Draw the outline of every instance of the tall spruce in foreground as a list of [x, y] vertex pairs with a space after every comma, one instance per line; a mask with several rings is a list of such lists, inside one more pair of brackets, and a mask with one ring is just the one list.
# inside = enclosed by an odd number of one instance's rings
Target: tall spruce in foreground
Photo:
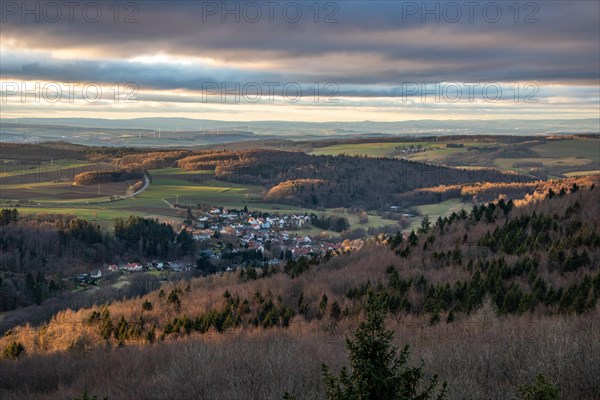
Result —
[[550, 382], [546, 378], [543, 374], [538, 374], [532, 384], [524, 384], [519, 387], [519, 394], [523, 400], [558, 400], [559, 396], [559, 389]]
[[350, 353], [349, 357], [351, 365], [350, 371], [344, 367], [338, 376], [334, 375], [325, 364], [321, 365], [326, 391], [326, 400], [377, 400], [381, 399], [410, 400], [426, 400], [435, 399], [440, 400], [446, 398], [447, 386], [445, 381], [438, 390], [439, 381], [436, 374], [428, 384], [422, 382], [424, 377], [423, 364], [418, 367], [410, 367], [406, 365], [410, 353], [408, 344], [401, 350], [392, 346], [393, 332], [385, 329], [385, 317], [387, 309], [387, 300], [384, 294], [376, 293], [369, 289], [365, 310], [366, 318], [355, 331], [353, 339], [346, 338], [346, 345]]

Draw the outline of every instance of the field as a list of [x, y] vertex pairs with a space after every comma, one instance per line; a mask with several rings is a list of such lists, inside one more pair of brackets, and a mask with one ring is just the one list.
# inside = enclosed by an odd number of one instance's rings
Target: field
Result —
[[411, 224], [403, 231], [408, 234], [412, 229], [416, 230], [420, 225], [422, 218], [421, 216], [428, 216], [430, 221], [434, 223], [439, 217], [448, 216], [454, 212], [458, 212], [463, 209], [470, 210], [471, 204], [465, 203], [459, 199], [450, 199], [439, 203], [422, 205], [413, 208], [421, 215], [411, 219]]
[[[20, 199], [29, 201], [18, 208], [23, 213], [45, 213], [72, 214], [109, 224], [115, 217], [125, 217], [131, 215], [150, 216], [173, 221], [181, 220], [178, 210], [173, 207], [174, 203], [189, 205], [204, 203], [211, 205], [222, 205], [228, 207], [239, 206], [260, 194], [261, 187], [246, 185], [238, 185], [212, 180], [196, 183], [191, 180], [204, 173], [193, 173], [173, 168], [168, 169], [148, 171], [152, 177], [152, 182], [147, 189], [134, 197], [113, 201], [106, 196], [87, 198], [80, 194], [87, 193], [83, 189], [105, 193], [110, 190], [117, 191], [114, 187], [119, 184], [92, 185], [85, 187], [74, 186], [66, 182], [54, 182], [46, 181], [31, 183], [20, 183], [2, 184], [2, 193], [19, 194]], [[125, 194], [126, 184], [122, 183], [120, 194]], [[15, 204], [4, 200], [4, 205], [9, 206]]]
[[[314, 149], [310, 154], [319, 155], [338, 155], [342, 154], [349, 155], [375, 157], [403, 157], [411, 159], [424, 158], [424, 154], [432, 158], [437, 154], [449, 154], [466, 151], [466, 148], [446, 148], [446, 142], [405, 141], [399, 141], [397, 142], [365, 143], [351, 143], [328, 146]], [[420, 146], [427, 151], [410, 154], [399, 154], [398, 148], [416, 148]], [[451, 143], [464, 143], [459, 141], [454, 141]], [[467, 142], [474, 145], [478, 142]]]
[[435, 204], [431, 204], [415, 207], [422, 215], [428, 215], [430, 219], [434, 220], [441, 216], [449, 215], [453, 212], [458, 212], [468, 205], [457, 199], [451, 199]]
[[541, 157], [557, 158], [570, 157], [581, 159], [586, 159], [598, 163], [600, 162], [600, 141], [596, 140], [549, 140], [546, 144], [533, 147], [534, 151], [538, 152]]
[[[373, 228], [396, 223], [369, 212], [368, 223], [360, 224], [357, 216], [344, 209], [322, 209], [318, 212], [311, 209], [288, 205], [264, 202], [265, 187], [258, 185], [234, 183], [212, 179], [210, 171], [189, 171], [178, 168], [167, 168], [150, 170], [151, 183], [144, 191], [130, 198], [118, 198], [127, 194], [134, 182], [124, 182], [78, 186], [72, 184], [73, 176], [80, 172], [113, 167], [108, 162], [95, 164], [75, 159], [58, 159], [37, 163], [19, 164], [17, 160], [7, 160], [7, 153], [0, 170], [0, 204], [4, 207], [18, 206], [21, 213], [39, 214], [43, 213], [72, 214], [96, 221], [102, 225], [111, 225], [114, 218], [132, 215], [155, 217], [165, 221], [176, 223], [183, 220], [185, 212], [174, 205], [211, 207], [216, 206], [239, 209], [245, 206], [252, 210], [267, 212], [294, 213], [340, 214], [348, 218], [353, 228]], [[536, 169], [552, 178], [593, 174], [600, 171], [600, 140], [594, 139], [583, 140], [569, 139], [558, 140], [541, 138], [516, 139], [486, 137], [477, 139], [464, 137], [439, 140], [406, 140], [375, 142], [349, 142], [320, 147], [318, 142], [313, 144], [312, 154], [342, 154], [372, 157], [388, 156], [429, 163], [453, 165], [468, 165], [478, 167], [494, 166], [502, 170], [518, 171], [524, 173]], [[465, 206], [458, 198], [441, 203], [418, 207], [416, 211], [433, 219]], [[319, 229], [311, 229], [308, 233], [319, 234]], [[412, 220], [414, 226], [421, 217]]]
[[92, 164], [74, 160], [59, 160], [55, 162], [46, 162], [2, 165], [0, 172], [0, 201], [5, 202], [9, 201], [34, 202], [49, 204], [58, 203], [102, 202], [110, 200], [111, 196], [119, 196], [126, 195], [129, 187], [136, 182], [131, 181], [110, 183], [99, 185], [74, 185], [73, 180], [76, 175], [82, 172], [88, 172], [110, 168], [110, 164], [106, 163]]
[[[220, 206], [228, 208], [241, 209], [246, 206], [251, 210], [273, 213], [315, 213], [319, 215], [326, 213], [333, 213], [347, 217], [354, 228], [379, 227], [396, 223], [376, 215], [370, 215], [367, 223], [359, 225], [357, 216], [348, 214], [342, 209], [320, 211], [283, 204], [264, 203], [261, 199], [264, 189], [258, 185], [246, 185], [214, 180], [206, 175], [211, 171], [188, 171], [177, 168], [165, 168], [148, 171], [153, 181], [148, 188], [132, 198], [111, 201], [107, 193], [124, 194], [127, 188], [126, 183], [83, 186], [74, 186], [67, 181], [56, 182], [48, 181], [19, 183], [21, 179], [21, 174], [4, 177], [4, 182], [1, 186], [3, 198], [7, 194], [11, 195], [2, 202], [2, 206], [18, 206], [20, 212], [26, 214], [63, 214], [74, 215], [94, 221], [108, 227], [115, 218], [133, 215], [159, 218], [164, 221], [177, 223], [183, 220], [183, 211], [174, 207], [175, 204], [194, 207], [199, 204], [207, 207]], [[305, 232], [311, 234], [321, 233], [320, 229], [310, 229]], [[39, 175], [43, 181], [45, 175]], [[104, 195], [98, 196], [97, 191]], [[22, 202], [16, 202], [17, 197]]]
[[[437, 154], [449, 154], [458, 153], [466, 151], [468, 147], [479, 146], [491, 146], [498, 143], [492, 142], [481, 142], [470, 140], [423, 141], [413, 140], [410, 141], [401, 140], [392, 142], [358, 143], [352, 143], [338, 144], [330, 146], [315, 148], [311, 153], [317, 155], [337, 155], [341, 154], [373, 157], [394, 156], [399, 156], [397, 148], [416, 148], [420, 146], [427, 151], [404, 155], [401, 156], [411, 159], [416, 158], [424, 158], [423, 154], [433, 157]], [[446, 148], [447, 143], [463, 144], [464, 148]]]
[[[503, 138], [480, 141], [469, 139], [438, 141], [408, 141], [369, 143], [352, 143], [338, 144], [313, 149], [311, 154], [322, 155], [337, 155], [342, 154], [375, 157], [395, 157], [430, 163], [460, 166], [465, 165], [474, 166], [491, 166], [507, 171], [525, 171], [533, 164], [551, 177], [557, 178], [574, 175], [582, 171], [590, 172], [597, 171], [600, 164], [600, 139], [547, 139], [541, 145], [539, 140], [532, 140], [528, 142], [514, 143]], [[420, 145], [424, 151], [401, 153], [396, 149], [399, 147], [416, 147]], [[448, 143], [464, 145], [464, 147], [445, 147]]]
[[591, 175], [596, 175], [600, 174], [600, 170], [591, 170], [587, 171], [578, 171], [566, 173], [564, 174], [568, 177], [586, 176]]

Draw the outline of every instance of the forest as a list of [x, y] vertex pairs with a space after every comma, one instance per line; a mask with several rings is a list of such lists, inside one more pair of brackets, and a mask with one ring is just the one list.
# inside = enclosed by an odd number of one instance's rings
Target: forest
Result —
[[[422, 390], [435, 378], [447, 383], [445, 398], [462, 399], [467, 391], [472, 398], [521, 399], [529, 389], [544, 387], [561, 399], [595, 399], [600, 391], [600, 343], [597, 339], [600, 290], [600, 188], [597, 181], [584, 185], [557, 182], [555, 187], [523, 203], [503, 198], [431, 221], [426, 217], [408, 234], [376, 235], [359, 251], [348, 251], [337, 257], [327, 256], [288, 261], [283, 267], [249, 268], [165, 285], [160, 289], [135, 298], [98, 304], [88, 308], [60, 311], [46, 325], [13, 327], [0, 341], [6, 359], [0, 362], [2, 398], [72, 398], [86, 392], [109, 398], [175, 398], [179, 397], [242, 398], [320, 398], [339, 382], [352, 389], [352, 379], [331, 374], [357, 361], [348, 357], [345, 338], [353, 332], [358, 335], [373, 295], [384, 298], [385, 328], [394, 334], [389, 342], [400, 348], [410, 345], [405, 361], [420, 368]], [[134, 218], [116, 223], [123, 246], [135, 246], [141, 233], [163, 232], [161, 227]], [[140, 249], [155, 252], [164, 247], [158, 241]], [[91, 233], [78, 235], [86, 240], [100, 240]], [[321, 363], [328, 365], [327, 374], [322, 373]]]
[[268, 201], [295, 204], [307, 207], [346, 207], [357, 206], [369, 209], [381, 209], [395, 204], [394, 194], [406, 192], [414, 189], [441, 185], [462, 184], [474, 182], [521, 182], [534, 180], [529, 176], [505, 173], [492, 169], [457, 169], [392, 158], [353, 157], [344, 155], [334, 156], [316, 156], [294, 151], [270, 150], [248, 150], [235, 152], [222, 151], [209, 152], [188, 156], [177, 161], [177, 166], [187, 170], [214, 170], [215, 178], [231, 182], [262, 185], [269, 189], [265, 197]]
[[46, 299], [54, 297], [62, 297], [68, 290], [63, 279], [71, 275], [99, 265], [133, 259], [144, 261], [159, 257], [178, 257], [193, 254], [195, 247], [192, 238], [188, 235], [175, 232], [172, 226], [154, 219], [133, 216], [127, 219], [116, 219], [111, 230], [102, 229], [99, 225], [77, 217], [61, 215], [49, 216], [40, 220], [31, 216], [20, 216], [17, 209], [1, 209], [0, 214], [0, 303], [0, 312], [41, 303]]

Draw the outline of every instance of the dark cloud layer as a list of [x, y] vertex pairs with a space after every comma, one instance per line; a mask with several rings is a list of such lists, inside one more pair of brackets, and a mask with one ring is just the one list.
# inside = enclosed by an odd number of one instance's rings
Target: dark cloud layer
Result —
[[[243, 82], [334, 82], [345, 87], [348, 94], [373, 94], [372, 89], [357, 89], [362, 85], [379, 85], [377, 96], [392, 92], [403, 82], [495, 82], [528, 81], [595, 86], [599, 81], [600, 55], [600, 3], [593, 1], [545, 1], [521, 2], [517, 12], [513, 1], [481, 2], [473, 9], [472, 21], [466, 1], [449, 2], [355, 1], [319, 2], [317, 16], [314, 2], [284, 2], [270, 3], [274, 10], [272, 22], [269, 17], [269, 6], [263, 1], [256, 2], [263, 15], [255, 24], [247, 20], [255, 16], [245, 2], [165, 1], [121, 2], [117, 24], [111, 2], [101, 2], [102, 15], [96, 23], [87, 22], [82, 10], [85, 0], [74, 12], [74, 22], [69, 22], [67, 8], [63, 6], [60, 23], [50, 23], [55, 14], [40, 9], [40, 21], [35, 23], [33, 14], [28, 14], [24, 24], [20, 12], [24, 2], [3, 2], [1, 40], [4, 47], [0, 71], [4, 79], [13, 78], [71, 81], [76, 80], [115, 82], [136, 81], [142, 86], [159, 89], [199, 89], [206, 81]], [[159, 53], [193, 59], [190, 65], [131, 62], [131, 58]], [[211, 66], [195, 62], [194, 58], [214, 59], [218, 63]], [[303, 16], [296, 22], [292, 22], [298, 4]], [[450, 22], [456, 17], [452, 7], [463, 12], [457, 23]], [[226, 8], [235, 12], [224, 16], [228, 20], [223, 24], [221, 12]], [[28, 8], [44, 7], [44, 2], [29, 2]], [[129, 13], [136, 23], [122, 23]], [[65, 59], [51, 59], [50, 54], [60, 53]], [[86, 18], [91, 19], [96, 15], [89, 9]], [[439, 10], [425, 14], [425, 10]]]

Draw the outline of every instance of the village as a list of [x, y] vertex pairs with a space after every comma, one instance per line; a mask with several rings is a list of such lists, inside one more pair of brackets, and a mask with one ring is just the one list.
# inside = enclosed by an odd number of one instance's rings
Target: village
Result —
[[287, 214], [272, 216], [268, 214], [213, 208], [207, 213], [197, 218], [198, 222], [195, 227], [190, 228], [193, 238], [200, 243], [200, 248], [214, 247], [214, 241], [210, 240], [216, 238], [226, 245], [227, 249], [233, 253], [246, 250], [252, 250], [259, 251], [275, 260], [280, 260], [312, 255], [323, 255], [330, 251], [339, 251], [342, 247], [342, 243], [328, 235], [310, 235], [305, 232], [311, 228], [311, 217], [306, 214]]
[[154, 271], [168, 273], [189, 271], [200, 268], [204, 273], [215, 273], [232, 272], [238, 268], [250, 266], [259, 268], [282, 264], [288, 260], [303, 257], [318, 257], [328, 255], [332, 256], [347, 251], [360, 249], [363, 245], [363, 240], [342, 240], [329, 232], [315, 233], [310, 219], [316, 217], [305, 214], [290, 214], [272, 215], [260, 212], [249, 212], [246, 208], [242, 210], [230, 210], [220, 207], [214, 207], [207, 211], [188, 219], [181, 229], [187, 231], [195, 243], [195, 256], [177, 260], [154, 260], [144, 263], [137, 261], [110, 264], [87, 273], [79, 274], [72, 278], [79, 284], [94, 284], [106, 274], [117, 273], [133, 273]]

